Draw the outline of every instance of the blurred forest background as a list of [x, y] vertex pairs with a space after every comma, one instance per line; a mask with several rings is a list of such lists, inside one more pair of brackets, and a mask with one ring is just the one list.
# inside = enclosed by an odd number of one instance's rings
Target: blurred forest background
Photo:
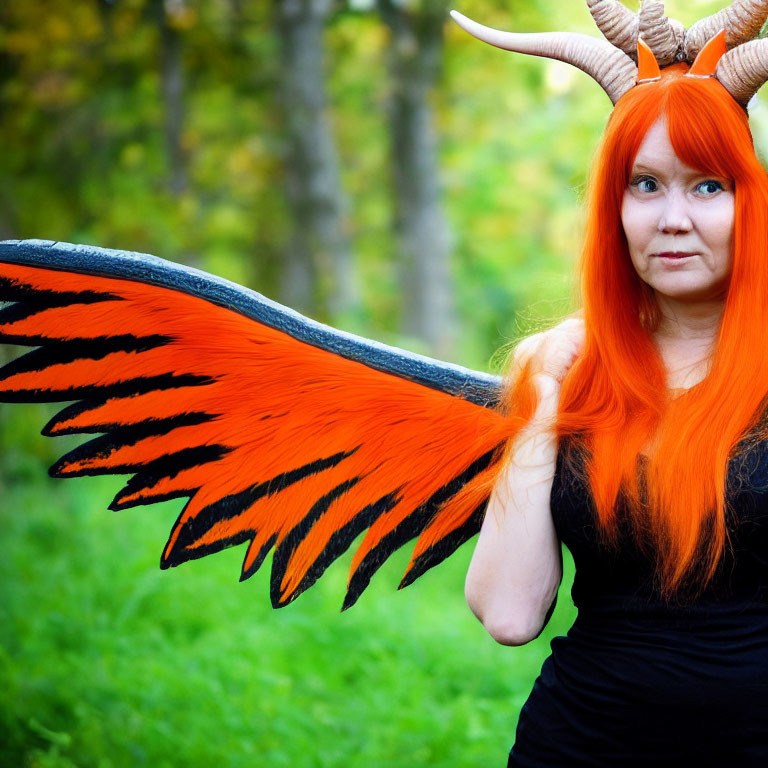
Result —
[[[45, 238], [155, 253], [235, 280], [337, 327], [482, 369], [499, 369], [493, 353], [505, 344], [570, 312], [587, 171], [611, 105], [596, 83], [564, 64], [508, 54], [475, 41], [448, 21], [451, 6], [488, 25], [523, 31], [569, 30], [598, 34], [581, 0], [180, 0], [6, 0], [0, 8], [0, 238]], [[56, 483], [44, 471], [69, 445], [68, 438], [44, 441], [38, 434], [51, 409], [1, 406], [0, 428], [0, 766], [123, 766], [452, 766], [504, 765], [519, 712], [554, 634], [564, 632], [574, 617], [566, 579], [555, 616], [540, 640], [514, 651], [496, 646], [463, 606], [462, 583], [471, 545], [402, 593], [393, 592], [408, 555], [392, 559], [354, 609], [339, 616], [346, 572], [340, 563], [292, 607], [273, 613], [264, 572], [238, 586], [239, 548], [160, 574], [158, 556], [180, 502], [113, 515], [105, 510], [113, 483], [99, 478]], [[724, 3], [675, 0], [666, 10], [688, 25]], [[759, 146], [766, 146], [768, 117], [761, 102], [751, 109]]]

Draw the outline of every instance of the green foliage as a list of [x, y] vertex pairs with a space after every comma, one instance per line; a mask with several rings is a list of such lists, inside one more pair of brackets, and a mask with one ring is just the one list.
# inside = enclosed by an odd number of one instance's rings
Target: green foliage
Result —
[[[67, 3], [27, 0], [0, 6], [0, 139], [0, 236], [39, 237], [147, 251], [205, 268], [274, 296], [290, 228], [280, 166], [286, 149], [275, 104], [279, 57], [268, 0], [233, 0], [229, 2], [174, 0], [71, 0]], [[610, 105], [599, 87], [567, 65], [510, 54], [482, 45], [451, 23], [446, 28], [442, 82], [435, 99], [446, 205], [455, 239], [454, 270], [462, 336], [453, 358], [483, 368], [499, 346], [567, 313], [574, 307], [572, 280], [581, 234], [581, 205], [587, 168]], [[364, 293], [363, 314], [334, 319], [350, 329], [397, 343], [399, 288], [396, 266], [386, 117], [388, 35], [371, 2], [339, 2], [326, 34], [330, 116], [338, 142], [344, 190], [350, 202], [348, 228]], [[462, 12], [500, 28], [537, 31], [559, 28], [596, 34], [585, 4], [538, 0], [466, 0]], [[183, 92], [180, 136], [186, 187], [172, 190], [173, 162], [166, 139], [171, 108], [163, 89], [161, 14], [180, 40]], [[668, 2], [668, 11], [687, 23], [720, 7], [718, 1]], [[414, 11], [450, 5], [442, 0], [404, 3]]]
[[179, 502], [114, 515], [103, 508], [116, 484], [102, 480], [42, 481], [2, 483], [0, 575], [0, 766], [95, 766], [320, 766], [365, 765], [374, 768], [399, 768], [403, 765], [466, 766], [501, 763], [514, 735], [516, 715], [547, 652], [548, 638], [568, 627], [574, 610], [565, 594], [544, 637], [518, 650], [497, 647], [463, 605], [462, 586], [469, 546], [404, 592], [394, 592], [407, 553], [385, 567], [356, 607], [339, 614], [348, 562], [336, 564], [316, 586], [288, 608], [275, 612], [268, 604], [268, 573], [237, 585], [242, 547], [162, 573], [157, 567], [160, 547], [178, 511]]
[[[5, 118], [0, 128], [4, 149], [0, 159], [0, 229], [8, 236], [79, 241], [146, 251], [206, 268], [274, 295], [289, 226], [280, 170], [284, 147], [275, 105], [278, 58], [267, 2], [211, 3], [165, 3], [168, 24], [180, 35], [184, 89], [181, 139], [187, 187], [171, 190], [172, 162], [166, 140], [170, 105], [164, 96], [160, 26], [156, 0], [121, 0], [112, 4], [81, 0], [59, 5], [34, 0], [5, 5], [0, 12], [0, 92]], [[516, 312], [537, 302], [536, 318], [557, 316], [568, 309], [568, 271], [578, 245], [578, 210], [572, 189], [583, 182], [585, 151], [597, 131], [591, 107], [601, 96], [569, 85], [557, 104], [542, 109], [551, 99], [540, 62], [525, 62], [480, 45], [453, 26], [448, 28], [443, 84], [436, 98], [447, 204], [456, 238], [455, 271], [463, 334], [454, 358], [483, 368], [494, 349], [511, 334]], [[399, 289], [394, 253], [387, 125], [387, 31], [375, 13], [348, 12], [336, 15], [327, 32], [330, 115], [338, 141], [344, 188], [351, 205], [348, 226], [364, 291], [364, 316], [340, 319], [354, 329], [395, 342]], [[591, 95], [572, 136], [552, 153], [551, 125], [582, 99], [583, 90]], [[546, 28], [550, 3], [542, 2], [514, 9], [527, 26]], [[503, 26], [509, 14], [494, 3], [480, 2], [467, 9]], [[555, 295], [556, 308], [544, 306]]]

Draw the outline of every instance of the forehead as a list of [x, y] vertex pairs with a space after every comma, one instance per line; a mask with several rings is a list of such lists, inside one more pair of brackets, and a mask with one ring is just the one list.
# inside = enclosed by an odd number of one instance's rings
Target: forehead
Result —
[[698, 172], [684, 163], [677, 155], [669, 138], [666, 120], [662, 116], [649, 129], [642, 141], [634, 160], [633, 167], [641, 166], [645, 168], [669, 172], [689, 172], [693, 174]]

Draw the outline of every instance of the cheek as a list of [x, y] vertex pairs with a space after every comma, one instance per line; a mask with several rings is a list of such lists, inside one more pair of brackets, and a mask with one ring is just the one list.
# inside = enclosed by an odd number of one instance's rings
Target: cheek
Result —
[[631, 251], [632, 250], [633, 234], [632, 225], [633, 221], [632, 208], [632, 199], [625, 193], [622, 203], [621, 210], [621, 219], [623, 230]]
[[731, 199], [730, 204], [725, 204], [709, 218], [710, 239], [712, 244], [730, 263], [732, 252], [732, 246], [734, 223], [734, 207]]
[[734, 213], [733, 208], [731, 208], [724, 224], [724, 241], [730, 252], [733, 240], [734, 222]]
[[625, 194], [622, 205], [621, 214], [621, 219], [624, 232], [627, 241], [630, 254], [634, 258], [635, 255], [643, 251], [649, 238], [647, 216], [640, 205], [629, 194]]

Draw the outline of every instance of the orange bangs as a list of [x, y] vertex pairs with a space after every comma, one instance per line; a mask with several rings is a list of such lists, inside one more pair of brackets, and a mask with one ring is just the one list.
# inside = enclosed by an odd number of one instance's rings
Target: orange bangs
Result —
[[[610, 120], [593, 171], [582, 262], [581, 286], [587, 337], [584, 354], [564, 380], [559, 425], [561, 434], [579, 436], [588, 451], [587, 471], [602, 532], [609, 542], [617, 534], [616, 503], [620, 493], [625, 497], [637, 535], [656, 552], [660, 589], [666, 595], [703, 588], [715, 572], [727, 542], [725, 489], [728, 461], [740, 440], [758, 423], [768, 386], [768, 356], [759, 353], [768, 321], [768, 180], [755, 155], [745, 113], [718, 82], [684, 77], [685, 64], [668, 68], [661, 81], [634, 88], [618, 101]], [[698, 170], [731, 179], [735, 188], [734, 263], [728, 296], [709, 376], [679, 398], [669, 398], [663, 364], [650, 336], [660, 318], [652, 291], [638, 278], [632, 266], [620, 219], [621, 204], [634, 158], [648, 129], [662, 116], [666, 119], [670, 140], [681, 161]], [[638, 464], [644, 445], [655, 446], [645, 465], [643, 484], [638, 480]]]

